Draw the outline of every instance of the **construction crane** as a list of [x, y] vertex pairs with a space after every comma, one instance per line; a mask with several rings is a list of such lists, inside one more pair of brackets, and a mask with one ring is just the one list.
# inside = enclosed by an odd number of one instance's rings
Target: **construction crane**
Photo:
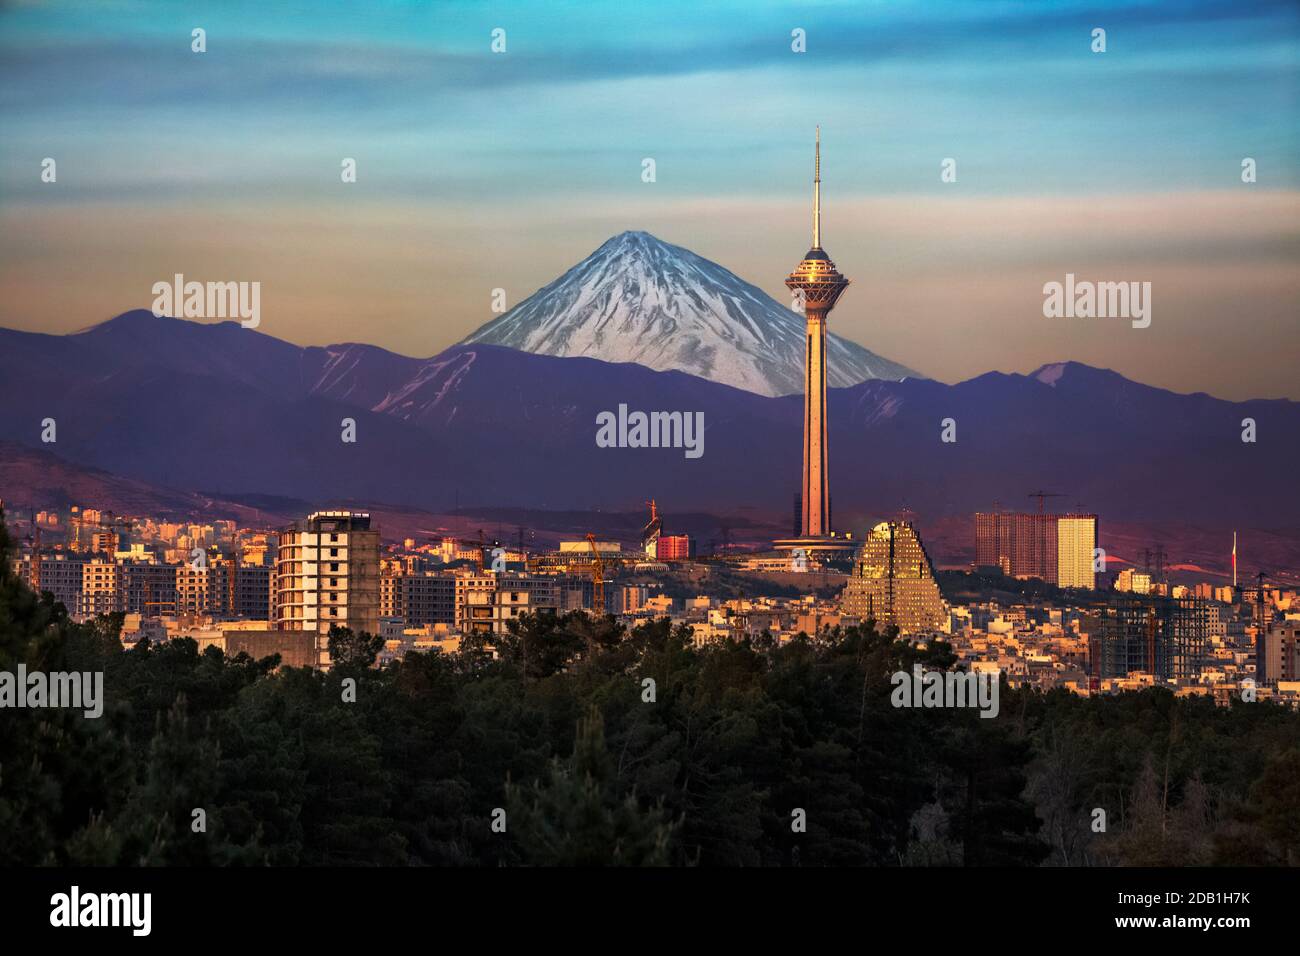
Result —
[[1146, 613], [1146, 638], [1147, 650], [1146, 663], [1149, 670], [1152, 674], [1157, 674], [1156, 659], [1157, 620], [1153, 607], [1148, 607]]
[[129, 544], [129, 539], [135, 524], [134, 520], [128, 517], [116, 517], [112, 511], [106, 511], [101, 521], [99, 527], [110, 534], [111, 552], [119, 551], [123, 536], [118, 530], [124, 531]]
[[1268, 572], [1261, 570], [1255, 575], [1257, 582], [1256, 611], [1256, 626], [1261, 634], [1265, 626], [1264, 616], [1266, 607], [1265, 598], [1264, 582], [1269, 577]]
[[70, 539], [68, 543], [69, 550], [73, 552], [79, 552], [80, 548], [80, 539], [82, 523], [82, 518], [78, 508], [73, 508], [69, 516], [69, 523]]
[[144, 583], [143, 592], [144, 600], [142, 603], [142, 617], [148, 618], [151, 614], [148, 608], [155, 607], [170, 607], [175, 615], [178, 610], [176, 601], [153, 601], [149, 599], [152, 597], [152, 582], [146, 577]]
[[41, 549], [40, 528], [33, 510], [31, 516], [31, 527], [32, 545], [31, 560], [32, 564], [31, 583], [32, 589], [38, 596], [41, 592], [41, 560], [40, 553]]
[[594, 533], [587, 533], [586, 538], [592, 553], [593, 611], [596, 617], [603, 617], [605, 613], [604, 588], [604, 570], [603, 561], [596, 543], [596, 539]]
[[234, 542], [227, 571], [227, 612], [233, 618], [238, 616], [235, 609], [236, 583], [238, 567], [238, 543]]
[[1038, 499], [1038, 514], [1044, 514], [1044, 499], [1050, 497], [1066, 497], [1061, 493], [1054, 493], [1046, 492], [1041, 489], [1037, 491], [1029, 494], [1026, 497]]

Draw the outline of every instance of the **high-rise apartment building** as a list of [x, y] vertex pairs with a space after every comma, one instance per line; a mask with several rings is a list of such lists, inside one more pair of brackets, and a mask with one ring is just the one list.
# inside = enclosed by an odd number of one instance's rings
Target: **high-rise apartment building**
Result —
[[76, 606], [68, 606], [69, 611], [77, 618], [85, 619], [118, 611], [118, 566], [114, 561], [98, 559], [84, 561], [82, 568], [82, 589]]
[[479, 573], [455, 576], [455, 628], [460, 632], [503, 633], [507, 630], [509, 622], [526, 614], [544, 611], [558, 612], [564, 608], [563, 591], [567, 580], [557, 575]]
[[152, 617], [177, 613], [178, 598], [177, 585], [177, 565], [139, 562], [127, 562], [120, 565], [119, 596], [122, 610], [128, 613], [137, 613]]
[[[203, 612], [222, 618], [265, 620], [271, 620], [271, 588], [272, 570], [269, 566], [236, 564], [227, 559], [208, 563], [206, 570], [206, 602], [202, 608]], [[178, 569], [178, 584], [181, 579], [182, 571]]]
[[681, 560], [687, 560], [694, 557], [694, 544], [689, 535], [664, 535], [659, 538], [657, 544], [657, 558], [662, 561]]
[[456, 580], [455, 575], [435, 572], [384, 574], [381, 579], [381, 616], [401, 619], [407, 627], [416, 627], [439, 623], [451, 625], [455, 623], [456, 595]]
[[[227, 613], [234, 618], [245, 619], [263, 619], [270, 620], [272, 568], [268, 566], [242, 564], [232, 569], [235, 575], [234, 600], [233, 607], [227, 604]], [[233, 567], [227, 563], [224, 570], [228, 573]]]
[[1021, 578], [1036, 577], [1061, 587], [1095, 589], [1094, 556], [1097, 545], [1097, 514], [1046, 514], [993, 512], [976, 514], [976, 565], [998, 567], [1007, 575]]
[[80, 619], [81, 597], [84, 584], [84, 570], [86, 559], [73, 555], [58, 554], [42, 556], [40, 560], [40, 590], [51, 592], [55, 601], [62, 603], [70, 615]]
[[455, 579], [455, 628], [462, 633], [478, 632], [490, 633], [492, 629], [493, 613], [493, 597], [496, 587], [496, 578], [491, 573], [457, 575]]
[[318, 665], [329, 667], [328, 632], [334, 624], [357, 632], [378, 633], [380, 604], [379, 535], [366, 512], [326, 511], [310, 514], [306, 520], [280, 533], [275, 582], [275, 622], [279, 629], [310, 631], [317, 634]]
[[902, 635], [945, 630], [948, 622], [948, 610], [938, 586], [932, 563], [915, 529], [910, 522], [883, 522], [872, 529], [860, 549], [842, 599], [842, 612], [864, 620], [873, 619], [881, 629], [894, 625]]
[[1097, 544], [1097, 517], [1093, 515], [1060, 515], [1057, 522], [1057, 564], [1056, 583], [1059, 587], [1070, 588], [1095, 589], [1094, 555]]
[[1261, 684], [1275, 684], [1279, 681], [1294, 681], [1300, 679], [1300, 620], [1282, 620], [1274, 623], [1256, 638], [1256, 679]]
[[209, 567], [205, 560], [202, 564], [185, 563], [175, 567], [176, 585], [176, 604], [175, 613], [180, 616], [194, 616], [206, 613], [210, 605], [209, 594]]

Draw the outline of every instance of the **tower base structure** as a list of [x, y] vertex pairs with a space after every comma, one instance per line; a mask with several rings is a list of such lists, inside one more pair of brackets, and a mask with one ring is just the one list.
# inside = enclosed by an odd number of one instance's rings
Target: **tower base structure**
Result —
[[809, 563], [819, 563], [829, 560], [852, 560], [860, 544], [851, 533], [841, 533], [833, 532], [828, 535], [809, 535], [780, 539], [773, 542], [773, 548], [776, 552], [790, 555], [792, 569], [796, 569], [801, 559]]

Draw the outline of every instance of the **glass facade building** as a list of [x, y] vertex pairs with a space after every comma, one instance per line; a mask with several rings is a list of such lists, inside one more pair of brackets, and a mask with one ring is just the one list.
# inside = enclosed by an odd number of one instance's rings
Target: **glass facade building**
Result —
[[860, 549], [842, 599], [842, 612], [865, 620], [874, 619], [880, 629], [896, 625], [902, 635], [948, 630], [948, 610], [938, 586], [932, 563], [917, 532], [910, 522], [884, 522], [873, 528]]

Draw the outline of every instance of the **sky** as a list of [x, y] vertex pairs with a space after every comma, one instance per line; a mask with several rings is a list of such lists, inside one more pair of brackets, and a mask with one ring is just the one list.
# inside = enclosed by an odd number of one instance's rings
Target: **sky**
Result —
[[[785, 302], [784, 277], [807, 249], [813, 130], [822, 125], [823, 244], [853, 284], [831, 316], [832, 330], [931, 377], [953, 382], [993, 370], [1020, 372], [1072, 358], [1157, 386], [1236, 399], [1300, 396], [1300, 1], [1089, 2], [950, 0], [875, 2], [385, 2], [76, 2], [0, 0], [0, 326], [62, 334], [153, 303], [152, 284], [172, 278], [261, 282], [262, 332], [304, 345], [364, 341], [410, 355], [432, 356], [491, 319], [494, 288], [513, 306], [621, 231], [639, 228], [715, 261]], [[1070, 274], [1080, 280], [1151, 282], [1151, 325], [1142, 329], [1121, 318], [1045, 318], [1043, 286]], [[357, 182], [340, 181], [343, 158], [356, 159]], [[206, 53], [191, 51], [193, 29], [206, 30]], [[45, 157], [56, 159], [57, 181], [41, 181]], [[1243, 159], [1255, 160], [1256, 182], [1242, 182]], [[941, 181], [943, 160], [955, 159], [956, 181]], [[655, 182], [642, 181], [643, 159], [655, 159]], [[1093, 52], [1095, 28], [1105, 29], [1106, 52]], [[505, 30], [505, 53], [492, 52], [495, 29]], [[806, 52], [793, 51], [793, 30], [804, 30]]]

